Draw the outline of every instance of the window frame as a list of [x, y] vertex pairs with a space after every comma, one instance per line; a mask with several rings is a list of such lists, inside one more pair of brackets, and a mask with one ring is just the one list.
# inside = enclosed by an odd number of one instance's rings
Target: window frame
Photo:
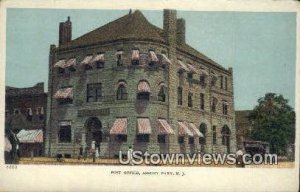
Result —
[[[91, 84], [87, 84], [86, 91], [86, 101], [87, 103], [100, 102], [103, 98], [103, 88], [102, 83], [89, 83]], [[93, 98], [92, 99], [92, 100], [89, 99]]]
[[183, 88], [182, 87], [178, 87], [177, 90], [177, 105], [178, 105], [182, 106], [183, 104]]
[[[66, 125], [64, 126], [59, 126], [58, 135], [58, 143], [72, 143], [72, 132], [71, 125]], [[69, 134], [71, 135], [67, 136], [65, 135], [63, 140], [61, 137], [62, 137], [61, 132], [62, 130], [69, 131]], [[64, 134], [68, 134], [68, 131], [67, 133], [65, 132]]]

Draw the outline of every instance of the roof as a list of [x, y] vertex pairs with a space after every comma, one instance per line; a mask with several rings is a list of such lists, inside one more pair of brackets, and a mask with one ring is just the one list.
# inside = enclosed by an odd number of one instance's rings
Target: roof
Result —
[[[163, 36], [163, 29], [160, 28], [150, 23], [142, 13], [141, 11], [137, 10], [133, 13], [130, 13], [118, 19], [108, 23], [69, 42], [59, 46], [59, 49], [66, 49], [70, 48], [83, 47], [89, 45], [94, 45], [100, 43], [111, 42], [119, 40], [147, 40], [159, 42], [166, 43], [166, 42]], [[208, 63], [212, 64], [222, 69], [226, 70], [224, 67], [218, 64], [214, 61], [189, 45], [185, 43], [176, 46], [178, 50], [184, 52], [193, 56]]]
[[36, 95], [45, 94], [44, 89], [44, 83], [38, 83], [32, 87], [20, 88], [13, 87], [7, 86], [6, 87], [6, 96], [13, 96], [30, 95]]

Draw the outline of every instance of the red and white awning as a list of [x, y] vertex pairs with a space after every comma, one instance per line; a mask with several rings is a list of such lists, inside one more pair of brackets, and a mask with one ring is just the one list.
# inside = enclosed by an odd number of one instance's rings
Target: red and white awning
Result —
[[162, 54], [162, 63], [165, 64], [171, 64], [171, 62], [169, 58], [164, 54]]
[[162, 135], [175, 134], [174, 131], [165, 119], [159, 119], [157, 120], [158, 124], [158, 135]]
[[190, 72], [189, 68], [180, 60], [178, 60], [178, 65], [179, 63], [178, 70], [182, 70], [188, 72]]
[[194, 123], [188, 123], [188, 125], [190, 129], [194, 136], [199, 137], [204, 137], [202, 133], [198, 130]]
[[17, 135], [17, 139], [18, 138], [20, 143], [43, 143], [43, 131], [41, 129], [33, 130], [26, 130], [22, 129]]
[[127, 118], [117, 118], [114, 123], [110, 131], [110, 134], [113, 135], [127, 135]]
[[150, 88], [149, 84], [145, 81], [140, 81], [138, 85], [138, 89], [137, 87], [138, 91], [138, 93], [145, 92], [151, 93], [150, 92]]
[[178, 133], [179, 136], [184, 136], [186, 135], [190, 137], [193, 137], [193, 134], [188, 127], [185, 122], [178, 122], [179, 126]]
[[83, 65], [90, 65], [92, 62], [93, 56], [91, 55], [89, 55], [85, 57], [81, 63]]
[[118, 83], [118, 87], [121, 86], [121, 85], [126, 87], [126, 85], [127, 85], [125, 81], [121, 81], [119, 82]]
[[153, 51], [149, 51], [150, 60], [153, 62], [158, 62], [159, 61], [155, 52]]
[[198, 70], [192, 65], [191, 64], [187, 64], [187, 68], [188, 67], [190, 72], [193, 73], [198, 74]]
[[73, 97], [73, 89], [69, 87], [70, 88], [62, 88], [57, 91], [54, 96], [55, 99], [69, 99], [67, 98], [72, 99]]
[[92, 59], [91, 63], [98, 62], [104, 62], [105, 61], [104, 56], [104, 54], [102, 53], [97, 55]]
[[66, 63], [65, 59], [64, 59], [57, 61], [54, 65], [54, 67], [64, 68]]
[[151, 134], [152, 130], [151, 131], [151, 126], [149, 118], [138, 118], [137, 121], [137, 134]]
[[132, 60], [139, 60], [139, 50], [132, 50]]

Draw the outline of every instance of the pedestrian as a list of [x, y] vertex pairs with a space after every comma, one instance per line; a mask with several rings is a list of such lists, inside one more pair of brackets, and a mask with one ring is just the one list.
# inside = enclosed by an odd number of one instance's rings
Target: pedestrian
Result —
[[95, 141], [92, 141], [91, 147], [92, 159], [93, 157], [93, 162], [95, 162], [96, 155], [95, 157], [96, 150]]
[[244, 168], [245, 166], [243, 159], [243, 157], [244, 153], [242, 149], [240, 148], [236, 153], [236, 167]]
[[79, 160], [83, 157], [83, 146], [81, 145], [79, 149], [78, 161]]
[[131, 146], [130, 145], [128, 151], [127, 155], [128, 161], [131, 166], [133, 166], [134, 165], [133, 160], [133, 150]]

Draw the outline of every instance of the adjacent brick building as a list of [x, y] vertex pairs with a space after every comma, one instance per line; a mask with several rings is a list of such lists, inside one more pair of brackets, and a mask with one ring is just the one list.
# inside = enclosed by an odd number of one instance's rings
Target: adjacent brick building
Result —
[[60, 24], [59, 35], [59, 46], [51, 45], [49, 57], [49, 92], [47, 113], [46, 152], [50, 157], [60, 153], [68, 157], [78, 155], [79, 148], [82, 144], [91, 147], [92, 140], [100, 151], [100, 156], [109, 157], [117, 156], [119, 150], [127, 151], [129, 146], [133, 146], [134, 150], [165, 153], [169, 152], [174, 153], [178, 152], [191, 153], [200, 151], [207, 152], [227, 152], [236, 150], [236, 136], [234, 115], [232, 68], [226, 69], [188, 45], [185, 41], [185, 20], [177, 18], [175, 10], [163, 10], [163, 29], [157, 27], [148, 22], [142, 13], [137, 10], [92, 31], [72, 41], [72, 24], [70, 19]]
[[35, 156], [43, 155], [43, 134], [45, 129], [46, 119], [47, 93], [44, 92], [44, 83], [39, 83], [32, 87], [18, 88], [6, 86], [5, 113], [5, 119], [6, 129], [11, 129], [17, 136], [22, 135], [22, 137], [18, 139], [20, 140], [20, 146], [19, 148], [21, 156], [29, 156], [32, 154]]

